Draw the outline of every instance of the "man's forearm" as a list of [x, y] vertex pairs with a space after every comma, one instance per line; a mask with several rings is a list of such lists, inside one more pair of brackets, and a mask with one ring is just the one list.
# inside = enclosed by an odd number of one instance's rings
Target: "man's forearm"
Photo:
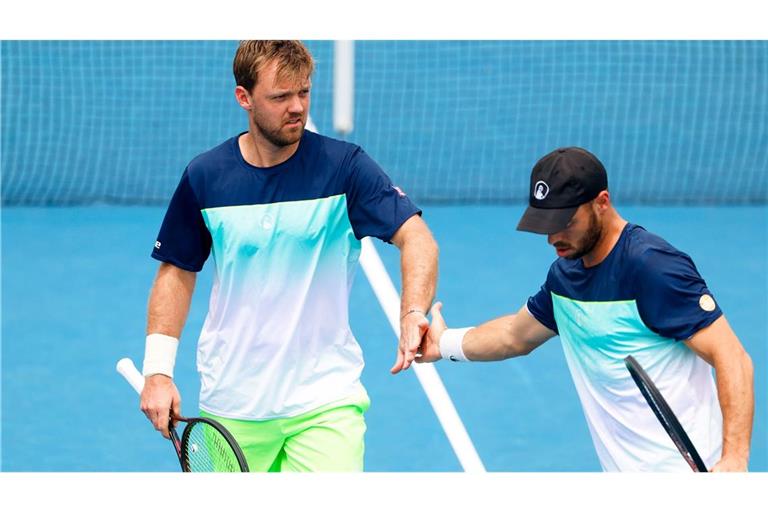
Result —
[[160, 333], [179, 339], [189, 311], [189, 309], [196, 279], [196, 273], [186, 271], [167, 263], [161, 263], [149, 297], [147, 328], [147, 334]]
[[556, 334], [541, 324], [532, 316], [528, 312], [524, 305], [516, 314], [509, 315], [486, 322], [466, 333], [462, 345], [464, 353], [468, 359], [475, 361], [496, 361], [526, 355]]
[[718, 395], [723, 417], [723, 449], [722, 458], [735, 457], [747, 461], [749, 456], [754, 409], [753, 368], [751, 360], [745, 351], [741, 350], [738, 354], [713, 360], [717, 382]]
[[402, 291], [401, 300], [401, 315], [406, 315], [411, 309], [417, 309], [426, 314], [434, 298], [436, 286], [438, 267], [438, 247], [431, 235], [427, 232], [409, 238], [403, 245], [401, 252]]
[[472, 361], [498, 361], [526, 354], [522, 349], [522, 345], [517, 343], [512, 332], [512, 326], [515, 314], [489, 321], [467, 332], [463, 340], [462, 349], [467, 358]]
[[717, 391], [723, 419], [723, 443], [721, 460], [711, 469], [715, 471], [746, 471], [748, 462], [754, 410], [753, 367], [751, 360], [723, 314], [718, 319], [696, 333], [684, 343], [714, 368], [717, 385]]

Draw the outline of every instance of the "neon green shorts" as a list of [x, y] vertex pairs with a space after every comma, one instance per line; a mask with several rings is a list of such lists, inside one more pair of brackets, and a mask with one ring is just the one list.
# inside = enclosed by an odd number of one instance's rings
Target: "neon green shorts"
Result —
[[364, 394], [330, 404], [295, 417], [256, 421], [224, 418], [201, 411], [201, 416], [211, 418], [219, 422], [232, 433], [245, 455], [250, 471], [259, 472], [358, 472], [363, 470], [364, 436], [366, 429], [364, 415], [370, 404], [368, 396]]

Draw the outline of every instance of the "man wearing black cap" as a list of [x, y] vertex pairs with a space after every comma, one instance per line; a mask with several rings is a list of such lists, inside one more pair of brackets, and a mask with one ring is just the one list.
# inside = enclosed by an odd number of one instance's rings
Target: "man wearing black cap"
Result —
[[491, 361], [526, 355], [552, 337], [559, 335], [601, 465], [605, 471], [691, 471], [640, 394], [624, 364], [626, 355], [633, 355], [644, 368], [668, 402], [711, 471], [747, 471], [754, 405], [752, 363], [689, 256], [641, 227], [624, 221], [612, 205], [603, 163], [586, 150], [573, 147], [554, 150], [535, 163], [531, 176], [529, 205], [517, 229], [547, 235], [559, 258], [552, 264], [543, 287], [515, 314], [489, 321], [475, 328], [447, 329], [437, 302], [431, 310], [433, 320], [417, 361], [430, 362], [443, 358], [455, 361]]

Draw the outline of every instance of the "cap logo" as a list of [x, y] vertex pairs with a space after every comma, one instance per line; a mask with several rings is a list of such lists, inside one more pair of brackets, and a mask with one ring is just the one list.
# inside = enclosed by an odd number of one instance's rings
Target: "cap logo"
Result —
[[543, 181], [538, 181], [534, 186], [534, 190], [533, 194], [534, 198], [538, 200], [542, 200], [546, 198], [549, 192], [549, 186]]

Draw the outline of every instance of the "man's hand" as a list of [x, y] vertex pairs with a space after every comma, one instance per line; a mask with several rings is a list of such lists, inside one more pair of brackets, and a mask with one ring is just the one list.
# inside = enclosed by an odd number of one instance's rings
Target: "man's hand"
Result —
[[420, 355], [417, 355], [416, 362], [421, 363], [434, 362], [442, 358], [439, 345], [440, 339], [443, 333], [447, 328], [446, 324], [441, 314], [442, 302], [437, 302], [432, 307], [430, 311], [432, 321], [429, 327], [428, 331], [420, 348]]
[[172, 411], [174, 417], [181, 417], [181, 397], [172, 379], [165, 375], [157, 374], [149, 376], [145, 380], [145, 384], [140, 399], [140, 408], [158, 431], [166, 438], [170, 438], [169, 428], [170, 415]]
[[747, 462], [748, 462], [746, 458], [736, 457], [723, 457], [710, 470], [710, 472], [748, 472]]
[[392, 374], [396, 374], [403, 370], [407, 370], [415, 359], [420, 346], [429, 326], [429, 323], [424, 313], [420, 311], [413, 311], [404, 313], [401, 319], [400, 336], [396, 362], [394, 366], [390, 370]]

